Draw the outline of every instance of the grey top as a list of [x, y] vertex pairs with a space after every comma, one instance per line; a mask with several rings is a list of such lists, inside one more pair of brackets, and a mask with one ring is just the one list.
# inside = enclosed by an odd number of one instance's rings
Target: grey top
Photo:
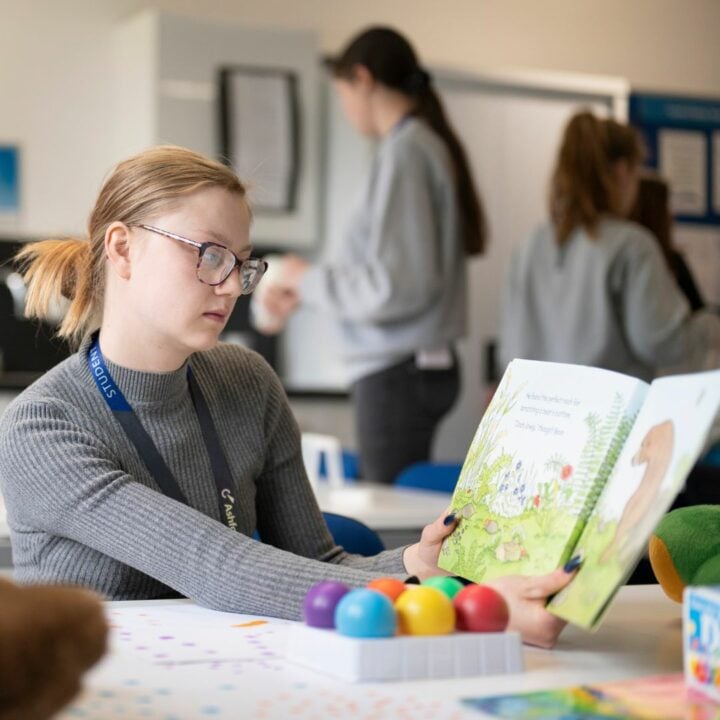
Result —
[[499, 359], [504, 365], [514, 358], [567, 362], [602, 367], [647, 380], [653, 379], [658, 368], [683, 364], [686, 369], [698, 370], [717, 365], [720, 342], [720, 318], [707, 312], [691, 313], [688, 303], [670, 272], [653, 237], [638, 225], [623, 220], [606, 219], [599, 224], [597, 237], [590, 237], [585, 230], [577, 229], [563, 246], [558, 246], [551, 225], [541, 226], [514, 255], [508, 275], [503, 300]]
[[381, 143], [360, 204], [353, 216], [344, 239], [334, 258], [316, 265], [305, 274], [301, 289], [303, 302], [329, 312], [338, 323], [342, 349], [351, 381], [378, 371], [421, 351], [448, 344], [465, 334], [467, 288], [465, 255], [459, 227], [459, 216], [453, 168], [444, 142], [422, 121], [409, 117], [396, 127]]
[[[87, 340], [83, 347], [28, 388], [7, 409], [0, 420], [0, 486], [6, 502], [17, 578], [20, 582], [72, 583], [90, 587], [111, 599], [151, 599], [182, 595], [213, 609], [298, 619], [306, 590], [314, 583], [331, 578], [357, 587], [380, 575], [406, 575], [400, 548], [368, 558], [347, 554], [333, 543], [308, 482], [302, 462], [298, 430], [277, 377], [260, 356], [239, 346], [225, 345], [191, 356], [191, 366], [208, 404], [234, 478], [239, 509], [238, 533], [222, 525], [217, 490], [188, 387], [185, 367], [170, 373], [151, 373], [129, 370], [108, 361], [108, 369], [160, 452], [188, 500], [189, 507], [163, 495], [99, 393], [86, 364]], [[257, 529], [266, 545], [249, 537]]]

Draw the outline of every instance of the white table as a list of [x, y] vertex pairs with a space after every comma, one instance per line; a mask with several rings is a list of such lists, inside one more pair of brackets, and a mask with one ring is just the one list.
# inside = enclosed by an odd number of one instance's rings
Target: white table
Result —
[[338, 487], [320, 482], [314, 488], [321, 510], [356, 518], [378, 532], [387, 548], [396, 547], [416, 541], [423, 527], [434, 520], [449, 508], [452, 494], [401, 487], [388, 486], [358, 482]]
[[525, 649], [526, 671], [522, 674], [374, 684], [349, 684], [295, 665], [283, 659], [287, 624], [277, 620], [256, 626], [242, 625], [259, 619], [200, 610], [186, 601], [156, 601], [107, 604], [114, 628], [111, 654], [87, 676], [86, 690], [76, 703], [59, 716], [62, 720], [140, 718], [179, 720], [257, 718], [261, 720], [321, 717], [355, 718], [412, 717], [439, 720], [481, 719], [480, 713], [462, 708], [458, 699], [551, 688], [682, 671], [680, 607], [665, 598], [658, 586], [627, 586], [622, 589], [599, 631], [594, 635], [571, 627], [565, 629], [556, 650]]

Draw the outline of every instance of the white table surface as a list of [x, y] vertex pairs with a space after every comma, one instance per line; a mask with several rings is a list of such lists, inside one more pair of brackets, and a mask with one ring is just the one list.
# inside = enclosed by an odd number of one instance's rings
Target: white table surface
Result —
[[[63, 720], [90, 718], [97, 720], [118, 720], [122, 718], [152, 718], [158, 720], [179, 720], [257, 718], [264, 720], [294, 718], [425, 718], [435, 720], [479, 718], [484, 716], [459, 704], [458, 699], [543, 689], [682, 671], [681, 607], [665, 598], [658, 586], [627, 586], [622, 589], [598, 633], [592, 634], [568, 626], [554, 651], [525, 647], [526, 672], [511, 675], [365, 684], [351, 684], [300, 667], [283, 659], [288, 624], [271, 620], [265, 625], [241, 627], [243, 623], [257, 618], [201, 611], [187, 601], [162, 601], [107, 603], [113, 625], [112, 652], [86, 677], [86, 687], [78, 701], [59, 716]], [[196, 613], [184, 618], [182, 612]]]
[[452, 494], [401, 487], [397, 487], [357, 482], [334, 488], [322, 482], [314, 488], [321, 510], [352, 517], [360, 520], [375, 530], [414, 530], [421, 529], [449, 508]]

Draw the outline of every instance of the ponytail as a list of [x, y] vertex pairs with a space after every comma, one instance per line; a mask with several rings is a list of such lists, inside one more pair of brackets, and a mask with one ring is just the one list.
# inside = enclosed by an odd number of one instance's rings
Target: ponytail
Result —
[[456, 184], [456, 190], [459, 206], [464, 247], [466, 254], [470, 256], [483, 254], [487, 243], [487, 223], [483, 208], [467, 158], [464, 148], [448, 120], [440, 99], [430, 84], [419, 90], [414, 115], [425, 121], [444, 141], [452, 162]]
[[327, 62], [334, 77], [352, 80], [357, 65], [363, 65], [377, 82], [412, 99], [415, 105], [413, 114], [424, 121], [443, 141], [448, 151], [453, 168], [464, 249], [469, 256], [483, 253], [487, 240], [487, 226], [484, 212], [464, 149], [448, 120], [439, 98], [432, 86], [432, 80], [428, 72], [421, 67], [414, 50], [408, 41], [394, 29], [386, 27], [371, 27], [353, 38], [339, 56]]
[[550, 214], [555, 227], [558, 244], [563, 245], [578, 226], [584, 228], [591, 237], [595, 234], [598, 222], [603, 214], [615, 214], [619, 212], [620, 200], [613, 173], [612, 165], [619, 160], [638, 162], [642, 155], [639, 140], [633, 129], [612, 120], [600, 120], [587, 110], [572, 116], [566, 127], [551, 182], [550, 193]]
[[45, 320], [52, 318], [54, 309], [65, 300], [71, 301], [57, 333], [61, 337], [70, 341], [72, 345], [78, 345], [84, 336], [99, 320], [97, 292], [103, 285], [102, 278], [94, 278], [91, 244], [88, 240], [72, 239], [54, 239], [27, 244], [15, 257], [27, 287], [26, 307], [25, 312], [27, 317]]

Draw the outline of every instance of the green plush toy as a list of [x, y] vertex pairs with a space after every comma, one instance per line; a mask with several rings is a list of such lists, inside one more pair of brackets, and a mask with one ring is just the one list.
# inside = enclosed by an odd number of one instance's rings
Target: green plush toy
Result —
[[682, 602], [683, 590], [686, 585], [709, 585], [720, 584], [720, 505], [697, 505], [677, 509], [667, 514], [659, 524], [649, 543], [649, 558], [656, 577], [668, 597], [678, 602]]

